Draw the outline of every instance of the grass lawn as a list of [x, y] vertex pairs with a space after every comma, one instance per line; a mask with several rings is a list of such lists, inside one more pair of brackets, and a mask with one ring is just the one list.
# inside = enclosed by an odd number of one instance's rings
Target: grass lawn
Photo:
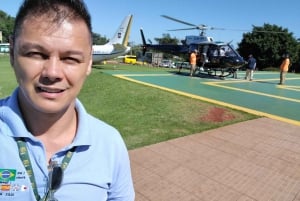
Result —
[[[117, 78], [105, 73], [105, 70], [111, 70], [113, 69], [137, 72], [152, 71], [164, 71], [170, 69], [137, 66], [106, 64], [108, 65], [95, 65], [91, 74], [88, 78], [79, 96], [79, 98], [85, 106], [88, 112], [100, 119], [116, 127], [121, 133], [129, 149], [132, 149], [171, 139], [196, 133], [234, 123], [256, 118], [254, 115], [204, 102], [146, 86], [141, 85]], [[13, 89], [17, 86], [13, 72], [10, 66], [8, 57], [0, 57], [0, 98], [9, 95]], [[228, 117], [232, 117], [222, 121], [206, 121], [204, 117], [212, 110], [221, 110]]]

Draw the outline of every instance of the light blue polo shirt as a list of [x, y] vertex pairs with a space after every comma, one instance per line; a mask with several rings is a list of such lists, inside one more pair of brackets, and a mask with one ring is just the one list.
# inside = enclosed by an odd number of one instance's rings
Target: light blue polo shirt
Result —
[[[122, 201], [134, 201], [134, 191], [130, 167], [128, 152], [123, 140], [117, 130], [109, 125], [93, 117], [87, 113], [79, 100], [76, 100], [76, 109], [78, 113], [79, 124], [75, 139], [71, 145], [66, 147], [55, 154], [51, 159], [60, 163], [68, 150], [76, 145], [76, 149], [67, 168], [66, 168], [61, 186], [54, 194], [59, 201], [103, 201], [107, 200]], [[0, 100], [0, 201], [36, 201], [31, 185], [30, 181], [19, 155], [18, 147], [14, 138], [21, 137], [25, 138], [38, 189], [39, 194], [42, 198], [47, 190], [48, 173], [45, 150], [42, 143], [31, 134], [27, 129], [21, 117], [20, 111], [17, 102], [17, 93], [18, 89], [16, 89], [10, 98]]]

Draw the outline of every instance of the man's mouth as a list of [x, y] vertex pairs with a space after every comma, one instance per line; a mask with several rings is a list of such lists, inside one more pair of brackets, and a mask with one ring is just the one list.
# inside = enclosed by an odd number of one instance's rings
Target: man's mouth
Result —
[[64, 91], [63, 89], [52, 88], [44, 87], [37, 87], [38, 91], [42, 92], [53, 93], [60, 93]]

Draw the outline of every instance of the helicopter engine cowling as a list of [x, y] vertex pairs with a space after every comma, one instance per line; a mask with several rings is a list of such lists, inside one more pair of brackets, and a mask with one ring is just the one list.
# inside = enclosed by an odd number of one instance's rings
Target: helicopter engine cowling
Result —
[[186, 36], [185, 39], [185, 43], [186, 45], [197, 44], [212, 42], [213, 42], [213, 38], [211, 37], [204, 36], [200, 36], [190, 35], [191, 36]]

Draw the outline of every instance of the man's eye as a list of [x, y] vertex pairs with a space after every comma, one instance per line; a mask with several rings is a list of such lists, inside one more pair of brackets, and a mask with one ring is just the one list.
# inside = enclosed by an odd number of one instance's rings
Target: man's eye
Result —
[[47, 56], [46, 55], [39, 52], [29, 52], [25, 54], [27, 55], [26, 56], [31, 58], [42, 59], [47, 59]]
[[72, 57], [66, 57], [62, 59], [64, 62], [71, 64], [75, 64], [80, 63], [80, 60], [76, 58]]

